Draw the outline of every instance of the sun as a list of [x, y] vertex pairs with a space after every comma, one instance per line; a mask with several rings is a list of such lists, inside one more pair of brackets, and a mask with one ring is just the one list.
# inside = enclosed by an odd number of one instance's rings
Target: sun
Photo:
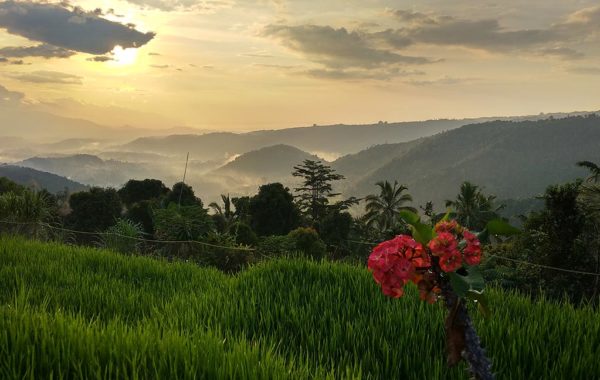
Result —
[[136, 63], [137, 57], [137, 48], [124, 48], [118, 45], [116, 45], [111, 53], [113, 57], [115, 63], [119, 65], [132, 65]]

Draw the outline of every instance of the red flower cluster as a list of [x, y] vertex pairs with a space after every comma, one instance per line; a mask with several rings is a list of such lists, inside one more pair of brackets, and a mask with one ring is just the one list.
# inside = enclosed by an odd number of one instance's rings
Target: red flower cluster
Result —
[[478, 265], [481, 261], [482, 252], [480, 242], [476, 236], [472, 233], [467, 230], [463, 230], [463, 236], [466, 242], [466, 246], [463, 251], [464, 258], [468, 265]]
[[374, 248], [368, 260], [368, 267], [373, 273], [374, 279], [381, 287], [384, 294], [396, 298], [401, 297], [404, 292], [403, 287], [411, 281], [418, 285], [421, 299], [434, 303], [440, 290], [432, 270], [432, 256], [438, 257], [439, 268], [445, 272], [453, 272], [460, 268], [464, 262], [469, 265], [477, 265], [481, 262], [482, 251], [479, 240], [474, 234], [463, 228], [455, 221], [442, 221], [435, 226], [436, 235], [425, 247], [408, 235], [400, 235], [391, 240], [385, 241]]
[[381, 285], [384, 294], [394, 298], [402, 297], [403, 293], [403, 286], [411, 280], [416, 282], [417, 269], [422, 269], [429, 268], [431, 264], [430, 258], [426, 253], [423, 246], [415, 241], [412, 237], [405, 235], [400, 235], [393, 239], [383, 242], [374, 248], [368, 260], [368, 267], [373, 273], [374, 278], [377, 283]]

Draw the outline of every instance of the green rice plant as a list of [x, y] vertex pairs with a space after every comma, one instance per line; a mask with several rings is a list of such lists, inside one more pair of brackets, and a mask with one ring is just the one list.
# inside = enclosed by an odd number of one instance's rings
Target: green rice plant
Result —
[[18, 194], [10, 192], [0, 195], [0, 222], [2, 220], [1, 231], [13, 234], [22, 234], [37, 239], [45, 237], [47, 232], [43, 224], [49, 221], [52, 215], [49, 203], [45, 193], [26, 190]]
[[141, 244], [141, 239], [143, 236], [143, 229], [141, 225], [126, 219], [119, 219], [114, 226], [109, 227], [101, 236], [100, 244], [103, 247], [113, 251], [125, 254], [133, 254], [138, 252]]
[[[381, 295], [366, 269], [356, 265], [283, 258], [259, 263], [235, 275], [227, 275], [215, 269], [136, 256], [126, 256], [103, 250], [33, 242], [17, 238], [0, 238], [0, 336], [0, 378], [96, 378], [327, 379], [466, 379], [468, 374], [463, 366], [448, 369], [444, 360], [443, 333], [443, 306], [422, 304], [414, 293], [400, 300], [391, 300]], [[474, 312], [476, 327], [494, 364], [498, 379], [593, 379], [600, 373], [600, 311], [594, 306], [577, 307], [546, 300], [532, 301], [515, 293], [491, 289], [489, 293], [490, 318], [485, 319]], [[416, 293], [415, 287], [407, 287], [407, 292]]]

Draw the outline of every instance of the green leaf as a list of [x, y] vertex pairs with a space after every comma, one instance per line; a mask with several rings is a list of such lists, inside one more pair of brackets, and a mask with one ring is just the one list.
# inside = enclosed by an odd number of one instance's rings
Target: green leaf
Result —
[[420, 244], [426, 245], [433, 239], [434, 235], [434, 231], [432, 227], [422, 223], [418, 222], [410, 226], [413, 233], [413, 237], [416, 241], [422, 243]]
[[504, 236], [511, 236], [516, 235], [521, 233], [521, 230], [511, 225], [505, 221], [501, 219], [494, 219], [487, 223], [486, 229], [490, 234]]
[[428, 225], [421, 222], [418, 214], [408, 211], [404, 210], [399, 213], [400, 217], [411, 227], [413, 238], [417, 241], [423, 244], [428, 244], [430, 240], [434, 237], [434, 231], [432, 227]]
[[440, 222], [444, 222], [449, 220], [450, 218], [451, 213], [451, 209], [449, 208], [448, 207], [447, 211], [440, 221]]
[[450, 284], [455, 292], [459, 297], [465, 297], [469, 291], [483, 292], [485, 286], [485, 282], [481, 273], [478, 267], [474, 266], [470, 266], [466, 268], [468, 274], [464, 276], [459, 274], [455, 272], [449, 273]]
[[470, 299], [476, 303], [478, 307], [478, 309], [482, 314], [486, 318], [490, 316], [490, 311], [489, 309], [487, 297], [483, 291], [468, 290], [466, 296], [469, 300]]
[[418, 214], [412, 212], [410, 211], [404, 210], [399, 212], [399, 216], [409, 225], [413, 225], [420, 222], [420, 218]]

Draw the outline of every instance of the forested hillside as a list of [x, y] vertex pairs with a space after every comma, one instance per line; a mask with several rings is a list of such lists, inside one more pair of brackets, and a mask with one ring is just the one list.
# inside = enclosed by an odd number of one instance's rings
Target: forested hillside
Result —
[[469, 181], [485, 187], [486, 192], [494, 194], [501, 198], [528, 198], [540, 193], [550, 184], [568, 181], [585, 176], [586, 171], [576, 166], [576, 162], [581, 160], [600, 161], [600, 116], [586, 116], [561, 119], [515, 122], [499, 121], [470, 125], [428, 138], [408, 151], [401, 151], [397, 157], [389, 155], [389, 162], [352, 185], [347, 194], [362, 196], [373, 192], [373, 183], [382, 180], [396, 180], [406, 185], [417, 202], [433, 201], [439, 203], [456, 195], [456, 190], [463, 181]]
[[52, 193], [56, 193], [61, 192], [68, 188], [70, 192], [84, 191], [88, 188], [82, 184], [54, 174], [29, 168], [10, 165], [0, 165], [0, 177], [5, 177], [16, 183], [26, 187], [30, 187], [38, 190], [45, 189]]

